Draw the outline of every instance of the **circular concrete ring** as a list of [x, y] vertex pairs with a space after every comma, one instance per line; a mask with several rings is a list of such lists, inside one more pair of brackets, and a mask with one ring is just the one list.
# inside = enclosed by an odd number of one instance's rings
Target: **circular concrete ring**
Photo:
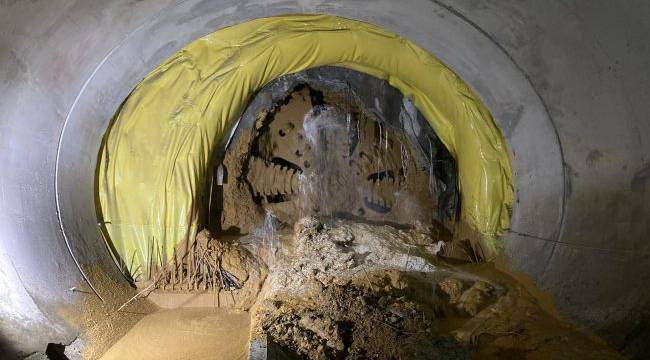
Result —
[[[563, 156], [555, 129], [540, 98], [515, 62], [478, 27], [437, 1], [423, 0], [322, 1], [238, 0], [183, 0], [164, 7], [112, 9], [117, 14], [97, 25], [104, 38], [91, 49], [78, 49], [77, 71], [60, 79], [66, 83], [53, 83], [44, 103], [29, 108], [28, 117], [42, 120], [9, 124], [17, 142], [29, 143], [30, 129], [40, 126], [45, 135], [42, 154], [30, 153], [28, 162], [22, 163], [5, 181], [18, 183], [29, 174], [36, 174], [34, 186], [43, 186], [42, 196], [27, 196], [28, 187], [13, 194], [7, 193], [8, 204], [20, 204], [22, 210], [12, 209], [4, 223], [4, 235], [16, 238], [8, 255], [23, 283], [10, 290], [19, 300], [36, 304], [42, 313], [34, 313], [29, 306], [15, 308], [20, 314], [11, 324], [31, 323], [57, 331], [39, 331], [29, 340], [30, 344], [39, 343], [53, 334], [66, 334], [68, 341], [73, 334], [70, 330], [61, 329], [63, 322], [57, 314], [58, 306], [73, 303], [77, 297], [67, 290], [81, 278], [71, 261], [61, 255], [58, 261], [35, 261], [31, 254], [45, 247], [53, 254], [67, 253], [66, 244], [81, 267], [92, 263], [115, 268], [98, 228], [95, 207], [95, 174], [98, 150], [110, 119], [137, 83], [166, 58], [192, 41], [225, 26], [257, 18], [290, 13], [327, 13], [375, 24], [414, 42], [441, 60], [467, 83], [489, 109], [505, 136], [510, 154], [516, 192], [511, 223], [512, 232], [506, 238], [506, 253], [516, 268], [537, 277], [546, 267], [563, 224], [565, 191]], [[23, 152], [3, 155], [3, 163], [19, 164]], [[43, 217], [28, 228], [15, 220], [34, 215]], [[43, 199], [49, 199], [53, 188], [57, 197], [49, 207], [43, 205]], [[53, 114], [60, 113], [63, 123], [49, 121]], [[68, 31], [79, 31], [80, 25], [69, 22]], [[57, 137], [60, 130], [60, 139], [54, 147], [48, 139]], [[51, 162], [56, 148], [56, 167], [48, 166]], [[44, 187], [55, 176], [55, 187]], [[16, 97], [15, 107], [25, 102]], [[55, 213], [58, 221], [50, 220]]]

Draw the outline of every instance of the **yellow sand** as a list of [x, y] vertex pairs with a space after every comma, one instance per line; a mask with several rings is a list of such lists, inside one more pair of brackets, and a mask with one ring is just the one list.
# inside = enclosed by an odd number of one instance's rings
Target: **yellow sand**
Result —
[[245, 359], [247, 355], [249, 338], [250, 320], [249, 314], [245, 312], [234, 312], [217, 308], [194, 308], [163, 311], [148, 315], [139, 322], [122, 338], [103, 355], [102, 360], [118, 360], [131, 359], [150, 360], [215, 359], [229, 360], [234, 359]]

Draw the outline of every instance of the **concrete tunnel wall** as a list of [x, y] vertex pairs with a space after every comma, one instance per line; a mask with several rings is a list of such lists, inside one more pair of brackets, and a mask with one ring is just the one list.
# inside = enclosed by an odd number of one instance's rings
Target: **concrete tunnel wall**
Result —
[[193, 40], [221, 27], [259, 17], [295, 12], [328, 13], [374, 23], [410, 39], [431, 52], [461, 76], [477, 92], [493, 114], [507, 139], [513, 165], [517, 198], [510, 231], [505, 237], [505, 256], [514, 269], [525, 273], [554, 297], [561, 315], [624, 346], [626, 335], [633, 334], [648, 307], [650, 212], [650, 46], [648, 42], [650, 5], [645, 2], [572, 1], [378, 0], [335, 1], [215, 0], [72, 1], [68, 0], [7, 1], [0, 2], [0, 163], [3, 169], [0, 181], [0, 341], [3, 351], [24, 354], [44, 350], [47, 343], [70, 343], [78, 333], [61, 315], [79, 310], [80, 293], [69, 290], [74, 287], [91, 290], [83, 280], [89, 266], [100, 266], [119, 280], [120, 276], [99, 233], [94, 204], [94, 172], [100, 142], [109, 120], [133, 87], [162, 60]]

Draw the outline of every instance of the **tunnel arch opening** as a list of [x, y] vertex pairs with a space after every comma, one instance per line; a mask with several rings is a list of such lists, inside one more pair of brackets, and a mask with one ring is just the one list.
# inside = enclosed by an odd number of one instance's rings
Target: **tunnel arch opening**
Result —
[[[329, 254], [333, 263], [311, 271], [317, 281], [324, 285], [332, 275], [317, 275], [340, 269], [342, 257], [347, 269], [366, 263], [372, 271], [389, 268], [433, 272], [435, 268], [426, 259], [430, 255], [447, 255], [462, 220], [475, 232], [474, 244], [466, 238], [465, 261], [478, 262], [498, 254], [498, 237], [508, 224], [512, 194], [511, 173], [508, 154], [503, 137], [487, 109], [460, 78], [425, 51], [406, 40], [364, 23], [327, 16], [298, 15], [257, 20], [227, 28], [198, 40], [171, 57], [145, 78], [127, 98], [106, 134], [98, 162], [98, 206], [109, 243], [122, 270], [139, 291], [160, 306], [187, 302], [182, 293], [194, 294], [190, 303], [200, 305], [210, 300], [222, 305], [230, 293], [233, 307], [247, 309], [273, 296], [278, 276], [292, 283], [282, 248], [287, 236], [322, 241], [339, 230], [345, 232], [342, 239], [318, 244], [323, 262]], [[275, 129], [282, 115], [301, 98], [311, 108]], [[240, 168], [227, 166], [230, 145], [236, 149], [248, 130], [251, 141], [238, 156]], [[280, 156], [291, 131], [283, 125], [294, 125], [303, 147]], [[249, 193], [224, 207], [229, 192], [222, 186], [237, 178], [234, 188], [246, 187]], [[247, 227], [257, 240], [226, 240], [228, 230]], [[227, 222], [229, 214], [247, 214], [241, 205], [247, 197], [255, 208], [255, 217]], [[356, 174], [350, 183], [328, 184], [333, 172]], [[355, 46], [341, 49], [338, 43], [339, 32], [351, 34]], [[316, 254], [293, 244], [303, 261]], [[392, 48], [387, 58], [376, 58], [380, 45]], [[481, 291], [496, 295], [502, 291], [492, 285], [481, 285]], [[356, 256], [358, 246], [368, 246], [374, 250]], [[376, 238], [363, 237], [364, 230], [381, 234]], [[268, 32], [282, 34], [268, 44]], [[372, 287], [356, 289], [374, 297]], [[409, 254], [413, 245], [424, 251], [417, 255]], [[421, 70], [431, 77], [424, 81], [418, 76]], [[467, 278], [468, 285], [472, 290], [478, 281]], [[301, 61], [286, 60], [289, 51]], [[312, 160], [291, 161], [292, 155]], [[215, 292], [208, 300], [200, 292]], [[292, 172], [297, 183], [283, 173]], [[222, 214], [214, 226], [215, 212]], [[356, 228], [363, 221], [371, 227]], [[407, 232], [393, 232], [402, 225]], [[386, 281], [381, 273], [376, 281]]]
[[[122, 257], [134, 259], [132, 266], [143, 268], [159, 249], [163, 259], [170, 259], [177, 243], [191, 242], [198, 230], [201, 203], [208, 195], [207, 180], [214, 147], [232, 125], [233, 117], [242, 110], [252, 93], [263, 84], [282, 74], [295, 72], [305, 68], [335, 64], [385, 79], [412, 100], [435, 130], [439, 139], [457, 160], [459, 173], [461, 218], [483, 236], [483, 253], [493, 256], [497, 253], [499, 232], [508, 226], [513, 193], [509, 158], [503, 138], [489, 112], [457, 76], [425, 51], [404, 39], [367, 24], [330, 16], [295, 15], [283, 17], [260, 19], [226, 28], [194, 42], [162, 64], [135, 89], [116, 118], [113, 129], [108, 135], [99, 163], [99, 196], [101, 209], [110, 239]], [[163, 93], [167, 101], [154, 107], [140, 105], [154, 103]], [[375, 54], [381, 48], [395, 50]], [[342, 35], [347, 41], [341, 44]]]
[[[397, 90], [384, 81], [356, 71], [339, 67], [320, 67], [281, 77], [268, 84], [257, 93], [237, 123], [237, 128], [221, 147], [227, 151], [215, 157], [219, 179], [212, 184], [235, 180], [236, 184], [224, 184], [213, 192], [227, 193], [237, 187], [246, 187], [254, 205], [275, 208], [291, 223], [295, 222], [297, 214], [307, 211], [327, 216], [357, 217], [380, 220], [413, 224], [434, 219], [441, 223], [458, 221], [459, 202], [457, 168], [455, 161], [415, 106]], [[315, 199], [300, 199], [303, 190], [300, 182], [318, 176], [332, 181], [318, 185], [320, 195]], [[223, 223], [217, 224], [222, 231], [237, 223], [221, 215]], [[416, 201], [415, 185], [426, 189], [429, 194]], [[407, 184], [409, 172], [423, 176]], [[408, 206], [399, 203], [400, 196], [414, 208], [404, 212]], [[340, 197], [336, 202], [323, 194]], [[267, 173], [270, 182], [261, 181]], [[337, 154], [329, 159], [328, 151]], [[229, 178], [222, 175], [223, 171], [230, 173]], [[240, 222], [236, 229], [246, 227]], [[232, 199], [223, 202], [234, 203]]]

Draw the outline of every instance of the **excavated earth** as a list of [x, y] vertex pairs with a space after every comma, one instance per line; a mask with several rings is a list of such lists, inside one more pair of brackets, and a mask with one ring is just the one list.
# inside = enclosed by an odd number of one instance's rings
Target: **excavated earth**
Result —
[[[84, 355], [94, 359], [105, 353], [105, 358], [212, 358], [216, 353], [223, 359], [244, 357], [246, 340], [268, 343], [269, 349], [282, 352], [286, 358], [339, 359], [622, 359], [620, 355], [600, 339], [582, 332], [556, 316], [546, 297], [527, 284], [499, 271], [490, 263], [451, 263], [444, 258], [445, 250], [452, 243], [441, 240], [435, 227], [400, 228], [341, 220], [331, 220], [325, 224], [315, 217], [303, 217], [292, 227], [279, 223], [264, 224], [258, 233], [241, 238], [236, 242], [213, 244], [216, 240], [207, 232], [201, 232], [196, 241], [220, 251], [223, 269], [237, 278], [243, 286], [239, 289], [222, 289], [218, 292], [237, 299], [224, 308], [184, 309], [159, 311], [145, 299], [139, 299], [118, 311], [131, 295], [116, 292], [103, 303], [98, 300], [85, 304], [86, 319], [104, 319], [100, 322], [85, 322], [87, 332], [83, 339], [87, 346]], [[265, 264], [269, 275], [258, 277], [259, 264]], [[126, 333], [110, 350], [108, 345]], [[171, 349], [163, 345], [170, 341], [175, 344]]]
[[438, 257], [446, 244], [431, 236], [430, 229], [403, 230], [392, 227], [340, 221], [325, 225], [315, 218], [307, 217], [297, 222], [293, 230], [282, 233], [277, 247], [257, 250], [270, 264], [270, 274], [252, 311], [252, 338], [274, 344], [288, 357], [318, 359], [466, 359], [470, 358], [519, 359], [620, 359], [620, 355], [599, 339], [583, 333], [545, 310], [542, 303], [524, 286], [489, 264], [447, 264]]
[[[257, 115], [254, 127], [236, 138], [223, 159], [214, 189], [213, 222], [185, 249], [149, 283], [149, 300], [170, 311], [149, 315], [131, 331], [133, 336], [156, 332], [157, 344], [166, 343], [180, 327], [188, 340], [177, 341], [177, 347], [168, 351], [191, 358], [208, 358], [217, 352], [221, 358], [242, 358], [246, 329], [250, 326], [250, 339], [292, 358], [327, 359], [617, 359], [621, 356], [599, 338], [584, 334], [557, 316], [546, 296], [533, 287], [498, 270], [488, 260], [482, 239], [453, 217], [431, 218], [446, 193], [454, 195], [452, 187], [436, 177], [431, 142], [428, 157], [420, 155], [402, 129], [388, 126], [342, 95], [303, 86], [296, 89], [273, 109]], [[153, 310], [143, 298], [130, 303], [125, 292], [107, 307], [89, 308], [102, 314], [119, 314], [141, 308], [143, 312], [132, 323]], [[138, 357], [159, 353], [126, 336], [109, 352], [113, 358]], [[189, 304], [227, 308], [205, 313], [186, 309]], [[108, 328], [103, 322], [88, 329]], [[446, 162], [440, 153], [435, 162]], [[114, 328], [121, 335], [128, 329]], [[232, 340], [223, 337], [236, 332]]]

